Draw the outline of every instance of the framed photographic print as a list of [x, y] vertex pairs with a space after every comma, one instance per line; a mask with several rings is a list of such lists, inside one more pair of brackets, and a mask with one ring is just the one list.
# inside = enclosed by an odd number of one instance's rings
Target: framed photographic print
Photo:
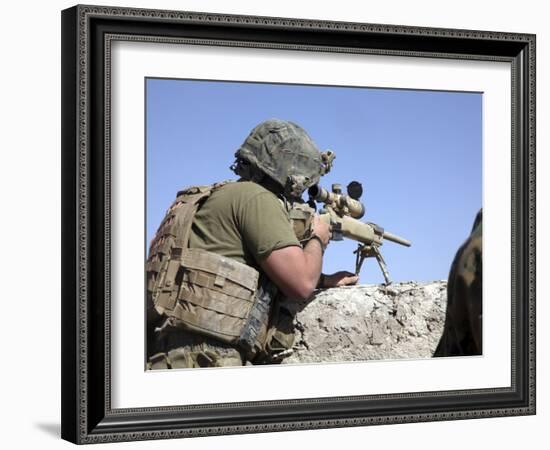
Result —
[[91, 6], [76, 6], [62, 12], [62, 184], [63, 188], [62, 397], [62, 437], [76, 443], [87, 443], [535, 414], [535, 35]]

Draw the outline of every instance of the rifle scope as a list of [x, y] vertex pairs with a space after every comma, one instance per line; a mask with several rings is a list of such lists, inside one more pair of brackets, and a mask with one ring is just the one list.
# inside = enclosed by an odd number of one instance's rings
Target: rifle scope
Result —
[[[338, 184], [332, 184], [332, 193], [317, 184], [308, 189], [308, 193], [311, 199], [323, 203], [332, 208], [337, 212], [343, 214], [347, 214], [356, 219], [360, 219], [365, 213], [364, 205], [359, 200], [360, 195], [359, 190], [362, 194], [362, 189], [361, 184], [355, 181], [348, 185], [348, 195], [342, 194], [341, 191], [341, 186]], [[353, 185], [353, 189], [351, 192], [349, 187]]]

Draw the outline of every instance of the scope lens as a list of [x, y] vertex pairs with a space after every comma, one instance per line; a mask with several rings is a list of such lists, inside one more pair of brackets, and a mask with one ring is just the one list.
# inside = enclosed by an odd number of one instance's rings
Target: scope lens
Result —
[[359, 200], [363, 193], [363, 189], [361, 183], [357, 181], [353, 181], [348, 184], [347, 188], [347, 192], [350, 197], [355, 200]]
[[308, 190], [308, 192], [309, 196], [315, 198], [319, 193], [319, 186], [317, 185], [312, 185]]

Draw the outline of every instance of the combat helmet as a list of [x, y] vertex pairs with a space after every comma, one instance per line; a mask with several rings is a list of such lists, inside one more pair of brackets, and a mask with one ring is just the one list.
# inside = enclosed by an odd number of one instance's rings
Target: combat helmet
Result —
[[231, 167], [236, 174], [251, 181], [260, 182], [267, 176], [276, 183], [285, 197], [291, 199], [299, 198], [305, 190], [317, 183], [322, 175], [326, 174], [330, 169], [334, 157], [331, 151], [321, 153], [316, 145], [308, 135], [305, 130], [295, 123], [278, 119], [269, 119], [256, 126], [235, 153], [236, 161]]

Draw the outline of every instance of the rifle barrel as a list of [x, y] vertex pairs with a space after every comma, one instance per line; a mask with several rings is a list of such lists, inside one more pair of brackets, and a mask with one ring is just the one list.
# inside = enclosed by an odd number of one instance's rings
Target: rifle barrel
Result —
[[411, 242], [409, 240], [405, 239], [386, 231], [384, 231], [383, 236], [383, 238], [393, 242], [404, 246], [409, 247], [411, 246]]

